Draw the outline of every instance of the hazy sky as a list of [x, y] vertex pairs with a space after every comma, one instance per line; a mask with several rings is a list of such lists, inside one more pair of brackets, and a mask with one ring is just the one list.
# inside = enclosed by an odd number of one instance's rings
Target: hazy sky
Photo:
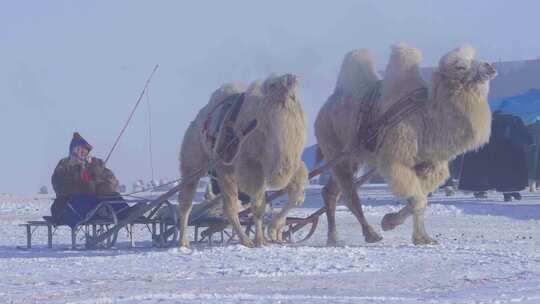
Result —
[[[178, 152], [184, 131], [197, 112], [207, 101], [210, 93], [222, 83], [235, 80], [249, 82], [275, 72], [291, 72], [300, 76], [300, 95], [309, 118], [309, 144], [314, 143], [312, 123], [319, 108], [331, 92], [342, 57], [349, 50], [363, 47], [372, 49], [383, 69], [392, 43], [403, 42], [419, 47], [424, 53], [424, 65], [434, 65], [442, 54], [467, 41], [477, 48], [479, 57], [490, 61], [527, 59], [540, 57], [540, 42], [538, 38], [540, 1], [209, 1], [48, 1], [0, 0], [0, 139], [2, 143], [0, 162], [0, 193], [35, 193], [41, 184], [50, 187], [50, 176], [58, 160], [67, 155], [72, 132], [79, 131], [95, 148], [94, 155], [105, 158], [154, 64], [160, 64], [150, 89], [155, 177], [178, 178]], [[129, 186], [136, 178], [150, 179], [147, 120], [148, 108], [146, 103], [141, 105], [109, 164], [121, 181]]]

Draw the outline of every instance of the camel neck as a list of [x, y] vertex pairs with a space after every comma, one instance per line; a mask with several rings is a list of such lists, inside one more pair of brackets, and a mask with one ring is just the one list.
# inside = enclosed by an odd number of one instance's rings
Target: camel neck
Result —
[[475, 149], [486, 143], [489, 139], [491, 127], [491, 113], [486, 99], [470, 92], [464, 92], [448, 98], [450, 100], [438, 100], [427, 106], [425, 110], [417, 115], [422, 115], [421, 120], [424, 125], [424, 132], [422, 139], [423, 152], [431, 157], [435, 157], [444, 160], [448, 159], [472, 149]]

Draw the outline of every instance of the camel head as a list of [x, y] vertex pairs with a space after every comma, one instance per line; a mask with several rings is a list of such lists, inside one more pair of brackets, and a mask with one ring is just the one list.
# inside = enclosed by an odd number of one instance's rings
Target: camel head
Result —
[[476, 88], [479, 86], [487, 86], [488, 82], [498, 74], [496, 70], [490, 63], [478, 61], [474, 59], [475, 53], [475, 49], [468, 45], [464, 45], [450, 52], [442, 57], [439, 63], [439, 74], [442, 81], [447, 83], [450, 87], [459, 88]]
[[272, 75], [265, 80], [262, 85], [262, 91], [266, 98], [266, 101], [278, 104], [283, 106], [289, 102], [297, 102], [297, 97], [296, 99], [298, 81], [296, 76], [292, 74], [285, 74], [280, 76], [276, 76]]

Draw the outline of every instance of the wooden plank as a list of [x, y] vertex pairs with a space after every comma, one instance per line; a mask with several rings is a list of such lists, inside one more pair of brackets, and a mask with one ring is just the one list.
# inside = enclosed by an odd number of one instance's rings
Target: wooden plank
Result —
[[130, 248], [134, 248], [135, 247], [134, 236], [133, 237], [134, 224], [129, 224], [129, 228], [128, 230], [130, 242]]
[[26, 225], [37, 226], [47, 226], [51, 225], [50, 223], [43, 221], [29, 221], [25, 224], [20, 224], [20, 226]]
[[76, 249], [76, 229], [71, 229], [71, 247], [73, 250]]
[[32, 235], [31, 231], [31, 227], [30, 225], [26, 225], [27, 242], [27, 248], [30, 249], [31, 247], [31, 239]]
[[52, 226], [50, 225], [48, 225], [47, 228], [48, 241], [47, 245], [48, 243], [48, 248], [52, 248], [52, 237], [53, 239], [52, 230]]

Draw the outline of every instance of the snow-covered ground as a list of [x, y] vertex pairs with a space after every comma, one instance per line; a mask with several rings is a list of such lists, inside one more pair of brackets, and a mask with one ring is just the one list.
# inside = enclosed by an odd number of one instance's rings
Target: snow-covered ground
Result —
[[[127, 249], [127, 240], [123, 234], [117, 250], [69, 250], [70, 241], [67, 228], [56, 231], [54, 249], [46, 249], [46, 231], [38, 232], [34, 242], [38, 246], [28, 251], [15, 248], [25, 245], [25, 232], [18, 224], [48, 214], [50, 200], [43, 196], [20, 196], [0, 195], [0, 302], [7, 303], [336, 303], [540, 303], [540, 195], [525, 194], [523, 201], [504, 203], [501, 194], [491, 193], [488, 199], [474, 199], [471, 195], [459, 194], [449, 198], [438, 192], [432, 199], [425, 218], [428, 229], [441, 245], [418, 247], [411, 244], [411, 222], [383, 234], [384, 240], [375, 244], [364, 243], [360, 228], [353, 216], [343, 206], [337, 211], [340, 246], [331, 248], [325, 246], [326, 224], [324, 216], [314, 236], [305, 243], [289, 246], [271, 245], [267, 247], [250, 249], [237, 245], [219, 246], [198, 245], [189, 250], [150, 248], [149, 233], [140, 228], [135, 249]], [[371, 185], [361, 190], [368, 220], [380, 230], [379, 222], [385, 213], [401, 207], [383, 185]], [[309, 189], [305, 205], [295, 211], [294, 215], [307, 215], [322, 205], [317, 186]]]

